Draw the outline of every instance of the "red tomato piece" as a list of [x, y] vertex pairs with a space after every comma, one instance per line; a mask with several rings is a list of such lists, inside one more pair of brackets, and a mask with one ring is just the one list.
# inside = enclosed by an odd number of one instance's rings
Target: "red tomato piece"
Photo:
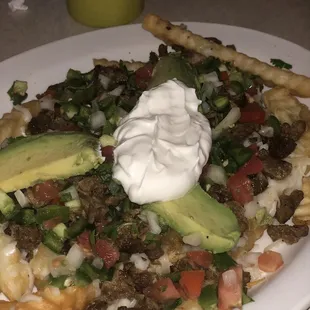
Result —
[[241, 173], [237, 173], [229, 178], [227, 182], [227, 185], [235, 201], [236, 201], [244, 205], [245, 204], [253, 200], [253, 191], [251, 182], [249, 178], [245, 175]]
[[113, 154], [115, 147], [113, 146], [106, 146], [101, 149], [102, 157], [103, 155], [106, 159], [106, 160], [110, 162], [113, 161], [114, 157], [114, 152]]
[[181, 272], [181, 278], [179, 282], [189, 299], [194, 299], [199, 297], [200, 296], [203, 283], [204, 282], [205, 272], [204, 270], [194, 270], [192, 271], [185, 271]]
[[52, 229], [59, 224], [62, 223], [62, 219], [59, 217], [55, 217], [55, 218], [48, 220], [44, 221], [43, 223], [43, 227], [48, 230]]
[[228, 71], [222, 71], [224, 72], [220, 72], [219, 78], [221, 81], [225, 81], [229, 80], [229, 76], [227, 72]]
[[152, 285], [149, 291], [148, 295], [152, 298], [159, 302], [166, 302], [168, 301], [177, 299], [181, 296], [179, 292], [170, 278], [162, 278]]
[[100, 239], [96, 241], [95, 248], [96, 252], [104, 261], [105, 267], [108, 269], [114, 266], [117, 261], [119, 260], [120, 254], [118, 249], [110, 242], [106, 240]]
[[90, 231], [84, 231], [84, 232], [80, 234], [77, 238], [77, 242], [81, 247], [85, 249], [90, 250], [92, 249], [90, 242]]
[[264, 110], [262, 109], [258, 103], [254, 102], [255, 103], [248, 103], [245, 107], [240, 110], [241, 114], [241, 116], [239, 120], [240, 123], [254, 123], [263, 124], [265, 120], [265, 116], [266, 114]]
[[247, 175], [256, 174], [262, 171], [263, 169], [263, 164], [261, 160], [255, 155], [253, 155], [250, 160], [246, 163], [238, 170], [237, 174], [242, 174]]
[[[243, 271], [240, 266], [236, 266], [231, 268], [228, 270], [222, 273], [219, 279], [218, 290], [218, 310], [230, 310], [236, 308], [241, 310], [242, 304], [242, 293], [243, 275]], [[231, 272], [235, 272], [235, 277]]]
[[197, 265], [204, 268], [209, 268], [212, 262], [212, 258], [213, 258], [211, 253], [207, 251], [190, 251], [192, 252], [187, 252], [187, 255], [190, 260]]
[[153, 65], [149, 63], [144, 66], [138, 69], [135, 73], [136, 81], [136, 86], [137, 84], [138, 88], [143, 89], [143, 90], [147, 88], [148, 83], [152, 75], [153, 69]]
[[55, 199], [59, 199], [59, 191], [58, 187], [56, 183], [50, 180], [36, 185], [32, 188], [33, 194], [35, 199], [41, 202], [46, 203], [47, 203]]
[[263, 253], [258, 257], [258, 268], [265, 272], [274, 272], [278, 270], [284, 263], [282, 257], [282, 256], [280, 253], [272, 251], [268, 251]]

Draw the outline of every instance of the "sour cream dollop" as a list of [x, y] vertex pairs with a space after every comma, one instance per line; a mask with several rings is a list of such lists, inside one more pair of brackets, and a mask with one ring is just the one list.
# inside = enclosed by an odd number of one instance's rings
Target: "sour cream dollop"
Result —
[[120, 125], [114, 133], [114, 137], [118, 143], [114, 153], [115, 162], [113, 170], [113, 177], [121, 183], [130, 200], [138, 204], [143, 204], [161, 201], [167, 201], [179, 198], [186, 194], [197, 182], [204, 166], [207, 162], [212, 143], [210, 126], [208, 120], [197, 110], [201, 102], [196, 96], [195, 89], [186, 87], [182, 82], [175, 79], [169, 81], [143, 93], [134, 109], [122, 120]]

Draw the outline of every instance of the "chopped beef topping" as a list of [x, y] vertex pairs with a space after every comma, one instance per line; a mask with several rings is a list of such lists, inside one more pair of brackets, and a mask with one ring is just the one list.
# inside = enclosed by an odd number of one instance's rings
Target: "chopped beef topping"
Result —
[[281, 135], [292, 138], [294, 141], [298, 141], [302, 136], [306, 130], [306, 122], [301, 120], [297, 120], [292, 123], [292, 125], [290, 125], [287, 123], [283, 123], [281, 126]]
[[306, 225], [302, 225], [298, 226], [296, 225], [292, 226], [284, 224], [285, 225], [271, 225], [267, 228], [267, 232], [270, 237], [274, 241], [281, 239], [286, 243], [288, 244], [292, 244], [296, 243], [303, 237], [307, 236], [309, 232], [309, 227]]
[[248, 229], [248, 221], [244, 214], [244, 209], [242, 205], [235, 201], [232, 201], [225, 204], [232, 210], [232, 211], [235, 215], [238, 221], [239, 226], [240, 228], [240, 232], [243, 233]]
[[269, 153], [272, 157], [280, 159], [283, 159], [287, 157], [294, 151], [296, 147], [296, 143], [295, 142], [291, 137], [281, 136], [276, 136], [271, 139], [270, 138], [269, 149]]
[[249, 136], [254, 132], [259, 130], [259, 124], [253, 123], [242, 123], [238, 124], [235, 124], [235, 126], [229, 129], [227, 132], [228, 137], [236, 141], [237, 142], [242, 142]]
[[225, 186], [218, 184], [212, 184], [209, 190], [208, 189], [208, 194], [219, 202], [222, 203], [224, 203], [233, 200], [231, 193], [226, 186]]
[[280, 203], [277, 207], [277, 211], [276, 212], [275, 217], [279, 222], [279, 223], [283, 224], [289, 220], [293, 215], [296, 209], [299, 205], [302, 200], [303, 200], [304, 196], [303, 192], [299, 190], [294, 190], [290, 195], [286, 195], [284, 194], [279, 197], [280, 201]]
[[92, 301], [86, 308], [85, 310], [106, 310], [108, 306], [108, 304], [104, 301], [100, 299], [95, 299], [97, 300]]
[[55, 115], [53, 111], [47, 110], [42, 110], [39, 114], [38, 116], [32, 118], [28, 125], [28, 131], [29, 131], [31, 135], [39, 134], [47, 132], [50, 129], [55, 117]]
[[160, 44], [158, 50], [159, 57], [167, 56], [168, 54], [168, 52], [167, 45], [163, 44]]
[[23, 250], [28, 254], [29, 258], [31, 258], [33, 253], [32, 252], [38, 247], [42, 240], [42, 233], [39, 228], [30, 226], [27, 226], [15, 224], [10, 224], [6, 230], [4, 231], [9, 235], [10, 235], [16, 240], [18, 249]]
[[153, 261], [160, 258], [160, 257], [164, 255], [164, 252], [160, 245], [161, 244], [155, 243], [150, 243], [145, 250], [145, 253], [151, 261]]
[[292, 164], [286, 161], [278, 159], [273, 158], [269, 156], [262, 160], [263, 164], [263, 172], [264, 174], [272, 179], [278, 180], [282, 180], [289, 176], [291, 174], [292, 170]]
[[268, 179], [262, 173], [258, 173], [258, 174], [250, 176], [249, 176], [252, 183], [253, 192], [254, 196], [255, 196], [265, 191], [265, 190], [268, 186]]

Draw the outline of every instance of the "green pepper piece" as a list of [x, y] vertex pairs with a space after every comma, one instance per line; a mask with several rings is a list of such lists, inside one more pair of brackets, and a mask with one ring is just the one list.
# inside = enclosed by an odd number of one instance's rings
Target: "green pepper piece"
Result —
[[244, 88], [242, 84], [238, 81], [231, 81], [229, 86], [232, 91], [237, 95], [239, 95], [243, 93], [244, 92]]
[[267, 120], [266, 122], [268, 126], [272, 127], [274, 131], [274, 135], [279, 135], [281, 131], [281, 125], [280, 121], [275, 117], [276, 116], [270, 115]]
[[48, 282], [49, 285], [56, 287], [60, 289], [65, 289], [66, 287], [65, 283], [68, 278], [68, 276], [66, 275], [61, 275], [63, 276], [55, 277], [50, 276], [50, 278]]
[[228, 97], [222, 96], [217, 96], [214, 100], [213, 102], [215, 107], [217, 111], [221, 111], [225, 110], [228, 106], [229, 105], [229, 101]]
[[89, 276], [87, 275], [80, 270], [77, 270], [75, 276], [75, 285], [80, 287], [84, 287], [88, 285], [92, 282], [91, 278], [87, 277]]
[[97, 269], [93, 266], [87, 262], [85, 260], [80, 267], [79, 269], [82, 273], [86, 275], [92, 280], [98, 279], [99, 277], [98, 269]]
[[13, 219], [17, 224], [24, 225], [28, 226], [36, 223], [35, 209], [21, 209], [14, 217]]
[[198, 299], [198, 302], [202, 309], [207, 310], [216, 310], [217, 308], [217, 300], [218, 302], [217, 295], [217, 287], [214, 285], [208, 285], [202, 289], [201, 294]]
[[221, 271], [225, 271], [231, 267], [235, 266], [236, 264], [236, 263], [230, 255], [226, 252], [223, 253], [213, 254], [213, 263], [218, 270]]
[[77, 221], [72, 224], [67, 230], [67, 234], [71, 239], [76, 237], [82, 233], [88, 224], [87, 220], [83, 217], [80, 217]]
[[237, 146], [230, 149], [228, 150], [228, 154], [234, 159], [239, 166], [240, 167], [244, 165], [245, 163], [249, 161], [253, 154], [252, 150], [248, 148], [246, 148], [242, 146]]
[[61, 222], [65, 223], [69, 221], [70, 210], [69, 208], [65, 206], [53, 205], [48, 205], [48, 206], [38, 209], [36, 217], [37, 223], [41, 224], [45, 221], [55, 218], [60, 218]]
[[43, 237], [43, 244], [56, 253], [60, 253], [62, 249], [64, 244], [62, 239], [59, 237], [58, 237], [56, 233], [51, 230], [47, 231], [45, 231]]

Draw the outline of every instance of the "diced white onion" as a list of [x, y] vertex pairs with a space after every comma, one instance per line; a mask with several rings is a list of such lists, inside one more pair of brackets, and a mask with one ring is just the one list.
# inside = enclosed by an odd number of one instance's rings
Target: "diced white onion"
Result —
[[268, 126], [262, 126], [260, 130], [259, 129], [259, 134], [266, 137], [273, 137], [274, 133], [274, 129], [272, 127]]
[[19, 301], [23, 303], [24, 302], [40, 302], [42, 301], [42, 297], [32, 294], [25, 294], [27, 295], [23, 295], [20, 299]]
[[[58, 277], [64, 275], [69, 275], [74, 269], [75, 268], [71, 267], [67, 261], [63, 261], [60, 265], [56, 264], [56, 266], [52, 263], [50, 267], [50, 272], [53, 277]], [[57, 258], [56, 259], [57, 261]]]
[[27, 198], [21, 190], [17, 190], [14, 194], [14, 195], [18, 202], [21, 207], [23, 208], [27, 206], [28, 206], [29, 202], [28, 198]]
[[246, 268], [251, 267], [257, 266], [258, 262], [258, 257], [262, 254], [259, 252], [249, 252], [245, 254], [244, 255], [237, 259], [237, 263], [241, 264], [242, 266]]
[[224, 286], [231, 287], [235, 286], [237, 283], [237, 275], [235, 271], [233, 270], [229, 270], [222, 273], [223, 283], [224, 281]]
[[235, 124], [239, 119], [241, 115], [240, 109], [237, 107], [233, 107], [229, 112], [225, 118], [212, 130], [212, 138], [215, 139], [221, 134], [223, 130], [227, 129], [231, 126]]
[[127, 298], [123, 298], [116, 300], [111, 304], [107, 307], [107, 310], [116, 310], [120, 308], [120, 307], [133, 308], [134, 308], [137, 303], [136, 299], [130, 300]]
[[97, 111], [91, 115], [90, 122], [91, 128], [94, 130], [96, 130], [102, 127], [106, 124], [106, 117], [103, 111]]
[[125, 87], [124, 85], [121, 85], [117, 87], [108, 93], [110, 94], [108, 95], [115, 96], [120, 96], [123, 91]]
[[259, 205], [257, 202], [257, 201], [254, 200], [250, 202], [245, 204], [244, 207], [244, 213], [245, 217], [249, 219], [255, 217], [256, 213], [260, 206]]
[[146, 211], [146, 216], [149, 226], [151, 233], [156, 234], [160, 234], [161, 232], [161, 227], [159, 225], [158, 218], [157, 214], [151, 211]]
[[132, 254], [130, 258], [130, 262], [134, 263], [135, 267], [139, 270], [146, 271], [150, 263], [150, 261], [145, 253], [138, 253], [136, 254]]
[[92, 263], [92, 264], [95, 268], [100, 269], [102, 268], [104, 264], [103, 260], [99, 257], [95, 257]]
[[25, 108], [20, 105], [15, 105], [14, 108], [19, 111], [23, 114], [24, 121], [27, 123], [29, 123], [32, 118], [32, 116], [30, 112], [27, 108]]
[[275, 241], [270, 244], [264, 248], [264, 252], [270, 251], [271, 250], [275, 250], [273, 249], [277, 248], [282, 245], [285, 244], [282, 240], [283, 239], [279, 239]]
[[199, 80], [202, 82], [209, 82], [214, 83], [219, 82], [219, 79], [217, 74], [214, 70], [213, 72], [211, 72], [207, 74], [203, 74], [199, 76]]
[[156, 270], [156, 273], [162, 275], [169, 274], [170, 272], [170, 268], [172, 265], [172, 264], [169, 259], [169, 256], [166, 254], [165, 254], [158, 259], [161, 265], [159, 269], [158, 267]]
[[226, 185], [227, 178], [226, 175], [225, 171], [223, 167], [211, 164], [208, 167], [207, 174], [206, 176], [215, 183], [217, 184]]
[[217, 82], [215, 82], [213, 83], [214, 87], [219, 87], [223, 85], [223, 82], [219, 81]]
[[54, 111], [54, 107], [56, 100], [50, 97], [50, 96], [46, 96], [40, 99], [40, 105], [41, 109], [47, 110]]
[[200, 245], [202, 240], [201, 235], [201, 233], [200, 232], [197, 232], [193, 233], [189, 235], [183, 237], [183, 241], [186, 245], [187, 244], [194, 246], [198, 246]]
[[221, 64], [219, 67], [219, 71], [222, 72], [227, 72], [228, 70], [226, 66], [227, 65]]
[[68, 188], [60, 192], [60, 195], [66, 194], [70, 194], [71, 198], [71, 200], [79, 200], [79, 197], [76, 187], [73, 185]]
[[74, 244], [70, 249], [66, 257], [68, 264], [72, 267], [76, 269], [78, 269], [81, 265], [85, 257], [85, 256], [84, 252], [78, 244]]
[[185, 243], [182, 247], [182, 252], [185, 253], [195, 251], [201, 251], [201, 248], [198, 246], [193, 246], [186, 244]]
[[96, 298], [100, 296], [101, 294], [100, 284], [100, 280], [99, 279], [95, 279], [92, 283], [92, 284], [95, 289], [95, 296]]
[[102, 74], [99, 74], [99, 80], [102, 86], [105, 90], [107, 90], [110, 82], [111, 80], [110, 78]]

